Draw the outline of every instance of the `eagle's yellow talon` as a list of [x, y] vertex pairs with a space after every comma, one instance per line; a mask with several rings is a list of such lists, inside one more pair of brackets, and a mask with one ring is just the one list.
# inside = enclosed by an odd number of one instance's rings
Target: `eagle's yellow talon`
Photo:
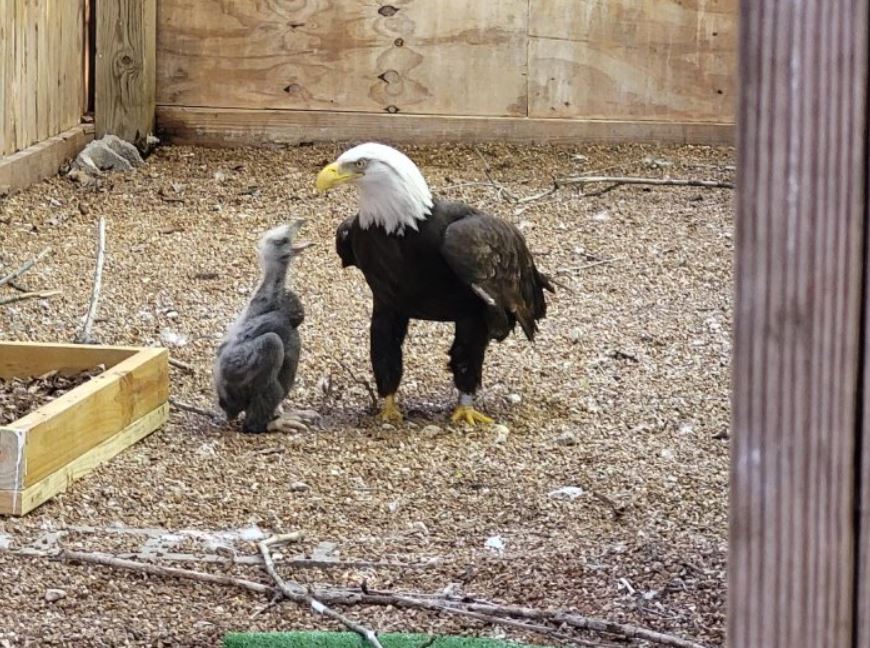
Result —
[[493, 419], [479, 412], [470, 406], [464, 405], [458, 405], [451, 416], [451, 421], [454, 423], [465, 423], [473, 426], [478, 423], [487, 424], [493, 424]]
[[385, 397], [383, 406], [379, 416], [382, 422], [397, 423], [402, 421], [403, 417], [401, 412], [397, 406], [394, 395], [390, 395]]

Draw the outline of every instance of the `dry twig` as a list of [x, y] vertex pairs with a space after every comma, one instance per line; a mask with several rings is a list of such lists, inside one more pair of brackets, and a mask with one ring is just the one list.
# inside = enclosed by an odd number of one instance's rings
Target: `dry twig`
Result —
[[172, 406], [178, 409], [206, 417], [210, 418], [214, 421], [218, 422], [222, 420], [222, 418], [219, 413], [213, 410], [206, 409], [185, 403], [172, 398], [168, 399]]
[[0, 286], [9, 284], [32, 268], [37, 263], [51, 251], [51, 247], [46, 247], [33, 258], [25, 262], [14, 271], [4, 277], [0, 278]]
[[30, 299], [41, 298], [47, 298], [61, 294], [61, 290], [51, 290], [47, 291], [43, 291], [20, 293], [4, 298], [0, 298], [0, 305], [4, 305]]
[[735, 185], [731, 182], [693, 179], [666, 178], [655, 178], [620, 176], [574, 176], [557, 179], [556, 183], [560, 186], [580, 185], [594, 183], [613, 183], [619, 185], [631, 184], [636, 185], [671, 186], [682, 186], [712, 188], [722, 188], [733, 189]]
[[505, 187], [501, 184], [495, 181], [492, 176], [490, 164], [479, 149], [475, 148], [475, 152], [481, 160], [484, 166], [484, 172], [488, 181], [488, 184], [496, 189], [498, 194], [499, 198], [504, 197], [510, 202], [514, 203], [518, 203], [519, 199]]
[[223, 574], [214, 574], [135, 561], [118, 558], [109, 554], [80, 552], [67, 550], [61, 550], [58, 555], [59, 559], [68, 562], [87, 563], [100, 565], [162, 577], [169, 577], [237, 587], [260, 594], [275, 595], [275, 590], [271, 586], [260, 583]]
[[378, 401], [377, 395], [367, 379], [356, 376], [344, 361], [338, 360], [340, 365], [354, 382], [364, 387], [370, 396], [373, 411], [377, 409]]
[[91, 296], [87, 313], [80, 333], [77, 337], [76, 342], [88, 344], [93, 342], [92, 335], [92, 329], [97, 310], [98, 303], [102, 282], [102, 276], [105, 257], [106, 225], [105, 220], [102, 216], [98, 224], [98, 237], [96, 262]]
[[189, 373], [195, 373], [195, 368], [191, 365], [175, 358], [170, 357], [169, 362], [170, 365]]
[[274, 544], [291, 541], [299, 537], [295, 535], [290, 534], [286, 536], [276, 536], [260, 541], [258, 544], [266, 570], [285, 597], [298, 603], [306, 603], [317, 612], [343, 624], [347, 628], [363, 637], [374, 648], [383, 648], [373, 631], [351, 620], [328, 607], [297, 583], [284, 581], [276, 570], [269, 547]]

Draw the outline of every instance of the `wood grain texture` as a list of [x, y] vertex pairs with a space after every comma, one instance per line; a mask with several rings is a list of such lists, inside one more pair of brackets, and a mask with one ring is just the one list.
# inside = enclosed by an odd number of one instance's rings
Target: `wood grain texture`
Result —
[[82, 67], [84, 22], [81, 0], [0, 0], [0, 113], [0, 156], [8, 155], [70, 129], [81, 121], [81, 96], [84, 86], [84, 76]]
[[[169, 403], [163, 403], [125, 428], [33, 485], [23, 489], [16, 499], [13, 510], [8, 512], [18, 515], [25, 515], [52, 498], [68, 489], [72, 483], [91, 472], [130, 446], [141, 440], [157, 429], [167, 421], [169, 413]], [[4, 513], [2, 506], [3, 497], [0, 493], [0, 514]]]
[[0, 342], [0, 378], [8, 379], [13, 377], [24, 378], [41, 375], [54, 369], [63, 374], [73, 374], [94, 368], [102, 364], [110, 368], [138, 353], [142, 349], [134, 347], [31, 342]]
[[158, 21], [158, 104], [183, 106], [389, 112], [458, 115], [525, 115], [527, 110], [526, 67], [528, 0], [500, 0], [496, 2], [469, 2], [465, 0], [395, 0], [390, 3], [353, 0], [316, 0], [240, 2], [221, 0], [160, 0]]
[[74, 158], [93, 138], [93, 124], [81, 124], [63, 132], [8, 156], [0, 158], [0, 193], [10, 193], [24, 189], [36, 182], [56, 174], [64, 163]]
[[700, 121], [733, 121], [735, 108], [737, 45], [737, 0], [530, 0], [529, 87], [529, 116], [598, 119]]
[[728, 641], [731, 648], [811, 648], [852, 646], [855, 561], [856, 420], [861, 326], [862, 240], [866, 218], [865, 175], [868, 1], [806, 0], [800, 3], [748, 0], [742, 2], [740, 70], [743, 87], [740, 110], [734, 374]]
[[26, 432], [24, 487], [31, 486], [96, 446], [168, 400], [168, 352], [164, 349], [146, 349], [123, 361], [82, 385], [15, 422], [13, 426]]
[[376, 113], [349, 113], [322, 111], [249, 110], [194, 108], [158, 106], [157, 114], [159, 134], [170, 143], [221, 146], [288, 144], [316, 141], [360, 141], [374, 139], [395, 143], [424, 143], [504, 141], [518, 143], [567, 143], [592, 142], [603, 143], [656, 142], [726, 145], [734, 143], [734, 124], [677, 123], [673, 122], [633, 122], [411, 115]]
[[97, 139], [111, 133], [144, 149], [146, 135], [153, 133], [156, 89], [156, 0], [113, 0], [109, 2], [97, 2], [95, 6], [97, 26], [96, 35], [95, 92], [95, 126]]

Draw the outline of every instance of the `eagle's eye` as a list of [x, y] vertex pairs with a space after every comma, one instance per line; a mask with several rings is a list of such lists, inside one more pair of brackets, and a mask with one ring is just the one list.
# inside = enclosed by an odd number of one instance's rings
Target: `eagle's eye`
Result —
[[367, 164], [367, 160], [365, 158], [361, 158], [357, 160], [356, 160], [354, 164], [355, 168], [361, 170], [365, 168]]

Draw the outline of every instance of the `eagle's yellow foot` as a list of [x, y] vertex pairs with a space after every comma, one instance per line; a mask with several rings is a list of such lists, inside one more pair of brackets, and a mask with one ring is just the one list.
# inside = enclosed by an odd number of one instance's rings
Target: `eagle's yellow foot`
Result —
[[385, 397], [383, 406], [379, 415], [380, 421], [391, 423], [398, 423], [403, 420], [403, 416], [396, 403], [394, 394]]
[[458, 405], [451, 416], [452, 423], [466, 423], [472, 426], [478, 423], [487, 424], [494, 423], [493, 419], [479, 412], [469, 405]]

